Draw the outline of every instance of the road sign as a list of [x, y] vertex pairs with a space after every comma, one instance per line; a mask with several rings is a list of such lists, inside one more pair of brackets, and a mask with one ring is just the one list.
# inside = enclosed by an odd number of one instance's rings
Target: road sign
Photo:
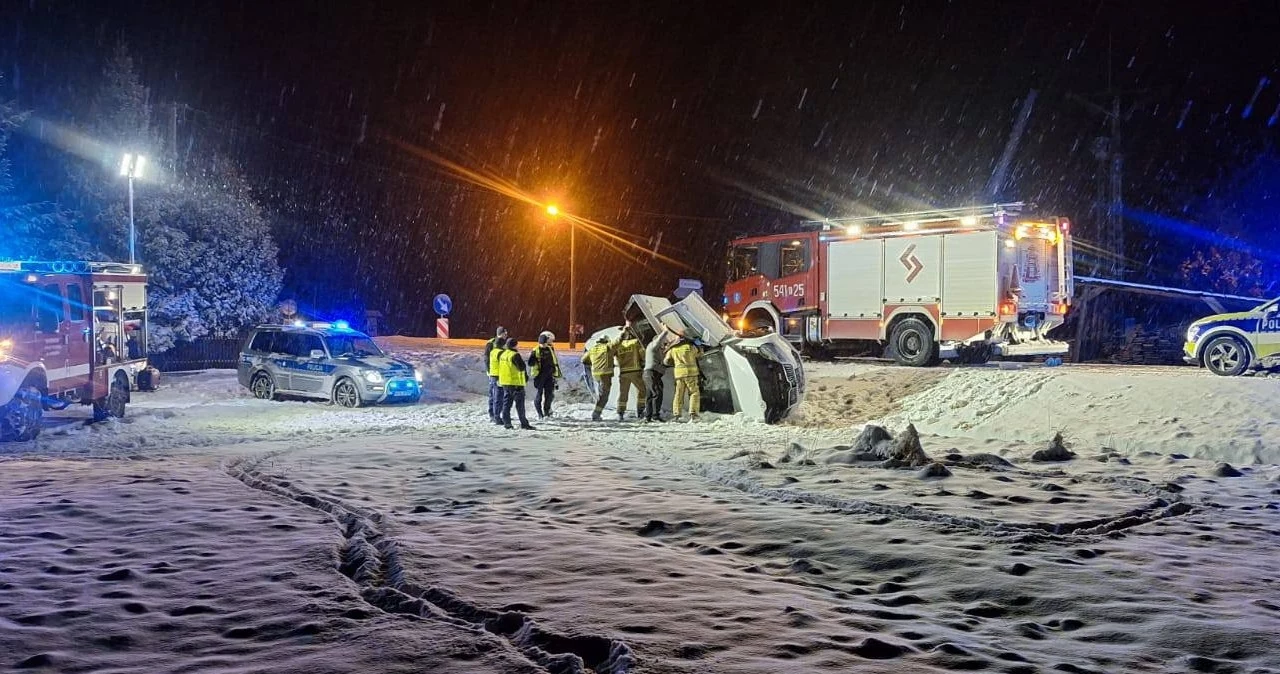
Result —
[[673, 294], [679, 299], [683, 299], [692, 293], [702, 294], [702, 282], [696, 279], [680, 279], [678, 287]]
[[442, 339], [449, 339], [449, 319], [445, 317], [441, 317], [437, 318], [436, 325], [437, 338]]
[[433, 300], [433, 308], [438, 315], [443, 317], [448, 316], [451, 312], [452, 306], [452, 302], [449, 296], [445, 294], [437, 294]]

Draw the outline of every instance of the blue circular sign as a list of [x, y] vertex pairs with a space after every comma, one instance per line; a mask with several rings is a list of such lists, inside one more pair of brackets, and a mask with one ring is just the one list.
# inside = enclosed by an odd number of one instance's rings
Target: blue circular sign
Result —
[[433, 300], [433, 306], [436, 313], [440, 316], [447, 316], [451, 312], [452, 306], [452, 302], [449, 296], [445, 294], [437, 294]]

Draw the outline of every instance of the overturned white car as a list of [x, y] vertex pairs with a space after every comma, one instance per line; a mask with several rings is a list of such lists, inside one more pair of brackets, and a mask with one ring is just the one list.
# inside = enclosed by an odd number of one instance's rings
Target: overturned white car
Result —
[[[726, 414], [738, 413], [755, 420], [776, 423], [786, 418], [803, 400], [805, 385], [803, 369], [798, 352], [783, 338], [775, 334], [742, 338], [696, 293], [673, 304], [665, 298], [643, 295], [632, 295], [623, 314], [646, 345], [657, 333], [659, 324], [663, 324], [701, 342], [704, 350], [699, 359], [702, 411]], [[616, 341], [624, 326], [612, 326], [595, 332], [584, 344], [584, 352], [602, 336]], [[674, 377], [669, 367], [666, 373], [662, 408], [669, 413], [674, 393]], [[616, 384], [605, 409], [616, 410]], [[584, 379], [592, 393], [596, 394], [594, 379], [584, 371]]]

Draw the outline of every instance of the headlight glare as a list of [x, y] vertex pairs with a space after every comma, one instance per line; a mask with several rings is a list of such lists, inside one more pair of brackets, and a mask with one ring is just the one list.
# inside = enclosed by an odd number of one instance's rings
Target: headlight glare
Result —
[[363, 372], [363, 376], [369, 383], [382, 383], [384, 379], [383, 375], [379, 372], [374, 370], [366, 370]]

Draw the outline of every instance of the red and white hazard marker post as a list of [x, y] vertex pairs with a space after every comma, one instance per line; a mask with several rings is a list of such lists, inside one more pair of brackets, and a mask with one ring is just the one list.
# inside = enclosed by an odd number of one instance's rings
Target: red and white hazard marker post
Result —
[[446, 317], [438, 317], [436, 321], [436, 328], [437, 338], [442, 339], [449, 339], [449, 319]]

